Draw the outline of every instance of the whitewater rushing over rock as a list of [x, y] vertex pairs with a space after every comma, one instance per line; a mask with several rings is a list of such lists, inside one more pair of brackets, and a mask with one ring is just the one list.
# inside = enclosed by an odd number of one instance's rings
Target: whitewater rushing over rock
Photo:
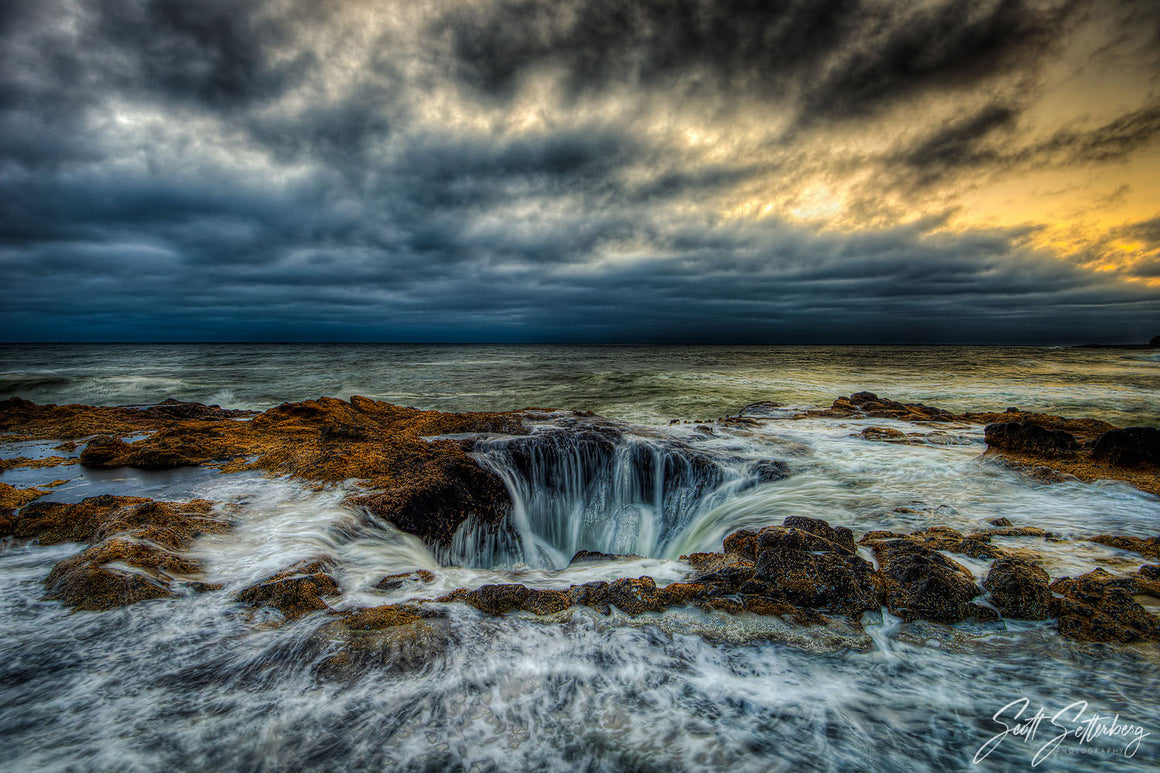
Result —
[[[1080, 434], [1062, 450], [1082, 455], [1092, 437], [1121, 438], [1120, 455], [1137, 447], [1138, 433], [1011, 410], [975, 418], [859, 392], [821, 407], [740, 400], [723, 419], [688, 422], [529, 409], [496, 414], [425, 411], [360, 397], [279, 404], [257, 415], [171, 401], [117, 408], [11, 402], [0, 408], [0, 496], [0, 625], [0, 770], [861, 770], [963, 770], [1000, 727], [991, 717], [1021, 695], [1049, 715], [1076, 701], [1149, 735], [1138, 749], [1117, 738], [1094, 757], [1073, 737], [1051, 759], [1051, 770], [1155, 770], [1160, 664], [1160, 498], [1123, 480], [1081, 478], [1004, 460], [987, 441], [1023, 437], [984, 427], [1013, 422]], [[1025, 769], [1038, 748], [1012, 735], [978, 769]]]
[[579, 551], [673, 559], [687, 548], [686, 537], [701, 518], [745, 488], [786, 475], [785, 465], [771, 461], [759, 466], [736, 458], [716, 457], [662, 432], [597, 418], [562, 413], [525, 436], [489, 438], [476, 443], [472, 457], [502, 478], [514, 504], [504, 529], [495, 530], [469, 520], [459, 530], [445, 560], [467, 566], [505, 568], [521, 563], [534, 568], [564, 568]]

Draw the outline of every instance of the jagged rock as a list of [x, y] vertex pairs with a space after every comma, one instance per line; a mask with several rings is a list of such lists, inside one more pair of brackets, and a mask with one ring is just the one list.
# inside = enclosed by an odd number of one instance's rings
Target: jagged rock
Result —
[[1050, 458], [1074, 456], [1080, 446], [1074, 435], [1066, 431], [1048, 429], [1033, 423], [1009, 422], [988, 424], [985, 428], [985, 438], [989, 447], [1005, 451]]
[[[325, 483], [360, 479], [366, 492], [351, 498], [350, 503], [389, 521], [401, 529], [433, 543], [449, 544], [458, 527], [470, 516], [487, 525], [502, 524], [512, 504], [501, 479], [466, 455], [471, 442], [461, 440], [426, 440], [431, 436], [466, 433], [528, 434], [521, 415], [477, 413], [452, 414], [404, 408], [355, 396], [349, 402], [328, 398], [280, 405], [259, 415], [171, 401], [147, 408], [106, 408], [86, 406], [40, 406], [21, 400], [0, 401], [0, 429], [22, 440], [100, 435], [81, 452], [81, 463], [99, 467], [131, 466], [146, 469], [168, 469], [185, 465], [220, 464], [228, 471], [259, 469]], [[151, 434], [127, 444], [119, 437], [144, 432]], [[251, 421], [226, 421], [221, 419], [253, 417]]]
[[636, 615], [646, 612], [661, 612], [665, 607], [665, 600], [658, 590], [654, 580], [650, 577], [623, 578], [607, 583], [590, 584], [581, 587], [587, 588], [583, 602], [576, 602], [598, 607], [613, 606], [630, 615]]
[[611, 554], [594, 551], [580, 550], [570, 560], [568, 566], [589, 563], [601, 562], [622, 559], [626, 560], [643, 558], [644, 557], [636, 554]]
[[16, 519], [12, 517], [12, 513], [19, 508], [46, 494], [48, 492], [34, 488], [19, 489], [5, 483], [0, 483], [0, 537], [7, 536], [14, 534]]
[[1015, 619], [1038, 620], [1048, 619], [1051, 613], [1052, 594], [1049, 587], [1050, 579], [1048, 573], [1035, 563], [1018, 558], [1001, 558], [993, 563], [982, 585], [990, 592], [991, 602], [1006, 617]]
[[768, 549], [787, 549], [805, 551], [828, 551], [850, 554], [854, 551], [844, 545], [829, 539], [819, 534], [798, 528], [779, 526], [773, 526], [760, 530], [755, 541], [755, 551], [757, 558]]
[[430, 583], [435, 579], [435, 575], [431, 571], [419, 569], [414, 571], [390, 575], [384, 577], [376, 583], [373, 587], [379, 590], [392, 590], [401, 587], [409, 581], [419, 581], [423, 583]]
[[311, 612], [331, 609], [322, 597], [340, 595], [340, 590], [331, 573], [335, 565], [332, 558], [320, 558], [303, 560], [239, 592], [235, 600], [254, 606], [270, 607], [278, 610], [289, 620], [295, 620]]
[[872, 392], [857, 392], [848, 398], [838, 398], [828, 410], [812, 412], [810, 414], [834, 417], [865, 416], [876, 418], [895, 419], [914, 422], [947, 421], [955, 418], [951, 413], [942, 409], [921, 404], [906, 404], [879, 397]]
[[696, 553], [681, 556], [681, 559], [687, 562], [699, 573], [706, 574], [714, 572], [723, 568], [737, 566], [752, 569], [755, 564], [751, 557], [752, 551], [746, 554], [734, 552], [718, 553]]
[[418, 606], [402, 604], [359, 609], [342, 614], [341, 623], [349, 630], [381, 630], [388, 627], [409, 624], [423, 619], [422, 609]]
[[42, 544], [97, 541], [121, 532], [134, 531], [140, 536], [172, 549], [186, 547], [196, 536], [206, 533], [219, 533], [229, 526], [208, 516], [214, 504], [205, 500], [193, 500], [189, 502], [160, 502], [141, 497], [127, 497], [100, 495], [75, 504], [55, 502], [34, 502], [24, 507], [16, 517], [7, 522], [0, 521], [0, 536], [13, 536], [24, 539], [36, 539]]
[[1154, 558], [1160, 558], [1160, 536], [1146, 538], [1112, 535], [1099, 535], [1088, 539], [1091, 542], [1115, 548], [1134, 552]]
[[1039, 527], [1033, 527], [1026, 526], [1022, 527], [1001, 527], [990, 529], [983, 533], [970, 536], [978, 538], [988, 538], [998, 536], [1031, 536], [1047, 538], [1053, 538], [1053, 534]]
[[335, 680], [356, 678], [371, 668], [387, 668], [394, 671], [406, 671], [425, 666], [444, 652], [454, 639], [450, 626], [441, 612], [416, 605], [399, 604], [360, 609], [342, 613], [338, 619], [321, 627], [312, 638], [315, 643], [332, 648], [337, 645], [339, 649], [318, 662], [314, 673], [321, 678]]
[[1091, 454], [1093, 460], [1121, 467], [1133, 468], [1148, 467], [1160, 467], [1160, 429], [1149, 427], [1131, 427], [1127, 428], [1111, 430], [1101, 435], [1095, 442]]
[[65, 605], [80, 610], [105, 610], [150, 599], [175, 597], [169, 586], [173, 574], [194, 574], [200, 571], [200, 564], [148, 543], [118, 536], [100, 543], [56, 564], [45, 579], [46, 599], [62, 601]]
[[1100, 568], [1076, 578], [1062, 578], [1051, 585], [1051, 590], [1061, 596], [1053, 600], [1053, 612], [1059, 619], [1059, 632], [1066, 637], [1080, 640], [1101, 642], [1116, 641], [1126, 643], [1143, 640], [1160, 641], [1160, 618], [1150, 613], [1131, 597], [1136, 588], [1132, 578], [1118, 578]]
[[253, 415], [252, 411], [224, 409], [217, 405], [208, 405], [190, 402], [184, 402], [171, 398], [162, 402], [144, 409], [152, 413], [181, 419], [211, 421], [242, 418]]
[[747, 561], [743, 563], [726, 565], [696, 577], [693, 582], [704, 585], [718, 593], [730, 593], [736, 590], [753, 578], [755, 571], [755, 565], [751, 562]]
[[487, 614], [494, 615], [503, 615], [518, 609], [539, 615], [549, 614], [562, 611], [572, 605], [573, 601], [566, 591], [528, 588], [521, 584], [493, 584], [482, 586], [474, 590], [461, 589], [439, 599], [439, 601], [462, 601]]
[[907, 534], [888, 531], [871, 531], [864, 535], [859, 542], [870, 545], [876, 542], [898, 539], [903, 539], [930, 549], [960, 553], [974, 558], [993, 559], [1005, 555], [1005, 551], [989, 543], [991, 533], [976, 534], [965, 536], [952, 528], [941, 526], [934, 526]]
[[749, 530], [738, 530], [724, 537], [723, 544], [723, 550], [725, 554], [738, 554], [747, 557], [752, 560], [756, 555], [756, 541], [757, 533]]
[[788, 477], [791, 473], [789, 465], [783, 461], [771, 460], [762, 460], [755, 463], [751, 466], [751, 472], [755, 476], [758, 483], [766, 483], [779, 481]]
[[904, 539], [908, 537], [908, 534], [886, 530], [872, 530], [864, 534], [858, 541], [859, 544], [869, 544], [874, 542], [895, 539]]
[[886, 604], [893, 613], [907, 620], [923, 619], [947, 623], [959, 622], [971, 615], [970, 601], [982, 592], [968, 569], [937, 552], [911, 541], [898, 539], [872, 543], [872, 547], [882, 573], [885, 577]]
[[844, 526], [832, 527], [824, 520], [798, 516], [790, 516], [783, 520], [783, 527], [796, 528], [820, 536], [846, 550], [853, 553], [855, 549], [855, 544], [852, 531]]
[[83, 466], [99, 469], [107, 469], [122, 466], [130, 451], [130, 445], [119, 438], [107, 435], [102, 435], [93, 439], [82, 449], [79, 459]]
[[1012, 522], [1005, 517], [1000, 517], [987, 521], [991, 526], [998, 527], [1009, 527], [1013, 526]]
[[471, 516], [486, 524], [502, 524], [511, 506], [510, 495], [499, 476], [479, 466], [465, 455], [461, 458], [442, 459], [419, 467], [393, 487], [380, 492], [351, 498], [351, 503], [368, 509], [403, 531], [416, 535], [430, 543], [449, 544], [458, 526]]
[[880, 427], [866, 427], [861, 431], [860, 436], [864, 439], [872, 441], [884, 442], [905, 443], [909, 440], [906, 434], [896, 429]]
[[1135, 593], [1143, 595], [1148, 595], [1160, 600], [1160, 565], [1144, 565], [1137, 572], [1133, 578], [1135, 587]]
[[854, 615], [879, 608], [879, 585], [875, 577], [873, 567], [863, 559], [839, 550], [818, 553], [783, 545], [763, 550], [759, 555], [752, 582], [741, 587], [740, 591], [777, 600], [784, 600], [795, 606], [826, 609], [841, 614]]

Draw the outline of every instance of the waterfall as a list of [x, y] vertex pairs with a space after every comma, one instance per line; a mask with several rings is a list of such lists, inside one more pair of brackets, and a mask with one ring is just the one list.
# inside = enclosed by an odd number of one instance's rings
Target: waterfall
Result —
[[633, 433], [629, 427], [599, 419], [567, 426], [541, 426], [529, 436], [487, 438], [476, 443], [472, 456], [503, 479], [513, 502], [506, 531], [490, 532], [469, 521], [461, 528], [447, 558], [463, 565], [500, 567], [522, 562], [534, 568], [563, 568], [578, 550], [668, 558], [668, 551], [680, 543], [680, 535], [706, 513], [734, 493], [754, 483], [754, 470], [719, 460], [676, 439]]

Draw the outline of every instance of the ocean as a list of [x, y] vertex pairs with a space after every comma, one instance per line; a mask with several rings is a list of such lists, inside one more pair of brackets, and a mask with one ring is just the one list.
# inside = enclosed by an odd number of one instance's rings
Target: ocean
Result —
[[953, 410], [1000, 410], [1009, 406], [1074, 415], [1088, 415], [1124, 425], [1160, 423], [1160, 352], [1151, 350], [1082, 349], [1029, 347], [673, 346], [232, 344], [228, 345], [29, 345], [0, 345], [0, 399], [16, 396], [39, 402], [109, 405], [147, 403], [170, 397], [237, 408], [265, 409], [279, 403], [327, 396], [345, 398], [356, 394], [404, 405], [449, 411], [506, 410], [531, 406], [590, 411], [615, 418], [650, 423], [723, 416], [759, 399], [793, 404], [827, 404], [836, 397], [865, 389], [899, 400], [919, 400]]
[[[1160, 354], [1146, 350], [961, 347], [250, 345], [25, 345], [0, 347], [0, 393], [45, 403], [150, 404], [171, 398], [256, 410], [311, 397], [359, 395], [415, 407], [455, 411], [537, 408], [588, 411], [616, 420], [623, 431], [615, 453], [595, 464], [581, 447], [562, 447], [531, 465], [516, 465], [509, 440], [494, 437], [476, 446], [474, 458], [501, 476], [515, 503], [513, 544], [491, 544], [467, 525], [449, 550], [437, 549], [343, 503], [348, 486], [312, 487], [286, 478], [189, 468], [160, 472], [68, 466], [0, 471], [0, 482], [29, 487], [64, 478], [46, 499], [71, 502], [100, 493], [207, 499], [226, 504], [234, 529], [199, 538], [191, 553], [224, 590], [101, 612], [73, 612], [42, 598], [45, 574], [80, 545], [0, 544], [0, 768], [7, 770], [754, 770], [1023, 770], [1059, 732], [1050, 717], [1071, 727], [1099, 713], [1149, 734], [1129, 748], [1130, 737], [1064, 738], [1040, 767], [1047, 770], [1154, 770], [1160, 762], [1160, 662], [1155, 645], [1084, 644], [1060, 637], [1052, 622], [906, 623], [886, 612], [865, 615], [862, 631], [785, 625], [774, 618], [683, 610], [637, 616], [580, 609], [558, 620], [522, 614], [493, 617], [450, 603], [448, 631], [416, 665], [376, 668], [338, 680], [318, 677], [320, 615], [287, 623], [239, 608], [233, 593], [299, 560], [324, 553], [337, 560], [342, 608], [394, 603], [502, 581], [558, 589], [596, 580], [648, 576], [661, 585], [690, 577], [683, 553], [720, 550], [726, 534], [803, 514], [862, 532], [944, 525], [967, 532], [998, 518], [1051, 530], [1061, 542], [1002, 536], [995, 544], [1036, 550], [1053, 579], [1101, 568], [1130, 573], [1146, 562], [1137, 554], [1081, 540], [1096, 533], [1154, 536], [1160, 524], [1160, 499], [1116, 481], [1046, 483], [985, 457], [981, 426], [951, 424], [908, 444], [873, 443], [859, 436], [866, 426], [916, 430], [893, 420], [810, 418], [731, 427], [711, 423], [762, 400], [782, 405], [761, 410], [789, 415], [859, 390], [959, 411], [1021, 409], [1100, 418], [1121, 425], [1160, 426]], [[663, 479], [643, 481], [636, 460], [688, 447], [711, 462], [712, 475], [679, 464], [648, 467]], [[1019, 710], [1048, 715], [1036, 737], [1011, 734], [980, 756]], [[379, 577], [419, 568], [435, 573], [429, 586], [376, 590]], [[0, 443], [2, 457], [59, 455], [52, 442]], [[754, 484], [751, 470], [770, 459], [786, 463], [789, 477]], [[577, 549], [637, 556], [568, 567]], [[981, 581], [989, 562], [953, 555]]]

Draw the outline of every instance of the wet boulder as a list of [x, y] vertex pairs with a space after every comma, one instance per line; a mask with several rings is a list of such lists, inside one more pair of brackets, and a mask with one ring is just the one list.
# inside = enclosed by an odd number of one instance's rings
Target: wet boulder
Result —
[[159, 502], [147, 498], [102, 495], [84, 499], [80, 503], [34, 502], [26, 507], [12, 520], [9, 533], [17, 538], [38, 540], [41, 544], [98, 541], [122, 532], [131, 531], [171, 549], [186, 547], [197, 536], [207, 533], [217, 533], [229, 528], [227, 524], [210, 516], [214, 504], [206, 500], [194, 500], [187, 502]]
[[1096, 536], [1089, 539], [1091, 542], [1123, 550], [1134, 552], [1153, 558], [1160, 558], [1160, 536], [1144, 538], [1106, 534]]
[[466, 603], [487, 614], [498, 616], [519, 610], [538, 615], [551, 614], [565, 610], [574, 602], [566, 591], [529, 588], [521, 584], [492, 584], [482, 586], [474, 590], [460, 589], [438, 600], [443, 602], [452, 601], [460, 601]]
[[782, 526], [767, 527], [759, 531], [753, 541], [755, 557], [772, 548], [784, 548], [809, 551], [833, 551], [841, 553], [852, 554], [856, 551], [852, 532], [844, 527], [831, 527], [824, 520], [792, 516], [785, 519]]
[[18, 509], [40, 497], [46, 495], [46, 491], [34, 488], [19, 489], [5, 483], [0, 483], [0, 537], [13, 535], [17, 522], [12, 514]]
[[1160, 618], [1150, 613], [1131, 596], [1137, 590], [1133, 579], [1117, 577], [1100, 568], [1079, 577], [1059, 579], [1050, 588], [1060, 597], [1053, 599], [1053, 611], [1059, 619], [1059, 632], [1066, 637], [1083, 641], [1110, 642], [1160, 641]]
[[982, 592], [968, 569], [938, 552], [909, 540], [890, 540], [873, 543], [872, 548], [885, 581], [886, 603], [891, 612], [907, 620], [922, 619], [946, 623], [959, 622], [973, 615], [976, 609], [969, 602]]
[[824, 520], [798, 516], [790, 516], [783, 520], [783, 527], [799, 529], [822, 537], [852, 553], [856, 550], [852, 531], [844, 526], [832, 527]]
[[1098, 437], [1092, 449], [1091, 456], [1093, 460], [1120, 467], [1135, 468], [1153, 468], [1160, 467], [1160, 429], [1149, 427], [1130, 427], [1107, 431]]
[[723, 541], [723, 550], [725, 554], [736, 554], [747, 557], [752, 560], [756, 557], [756, 542], [757, 532], [743, 529], [734, 532], [726, 536]]
[[395, 485], [382, 491], [350, 498], [350, 504], [365, 508], [403, 531], [418, 536], [429, 544], [449, 544], [460, 525], [470, 517], [482, 523], [497, 525], [503, 524], [512, 505], [509, 493], [498, 475], [480, 466], [473, 460], [460, 452], [440, 456], [412, 468], [407, 475], [399, 477]]
[[752, 562], [746, 561], [741, 563], [720, 565], [705, 573], [699, 575], [692, 581], [711, 589], [718, 594], [735, 592], [754, 577], [755, 567]]
[[986, 533], [965, 536], [956, 530], [943, 526], [932, 526], [901, 537], [936, 551], [944, 551], [958, 553], [974, 558], [985, 559], [994, 559], [1005, 555], [1004, 551], [990, 543], [990, 535]]
[[816, 552], [782, 544], [763, 550], [759, 555], [752, 581], [742, 586], [741, 592], [787, 602], [795, 606], [824, 609], [843, 614], [854, 615], [880, 608], [879, 587], [873, 568], [867, 561], [843, 551], [835, 550]]
[[162, 402], [147, 408], [142, 411], [150, 414], [184, 420], [219, 421], [227, 419], [243, 418], [254, 415], [255, 412], [246, 410], [223, 409], [217, 405], [209, 405], [193, 402], [185, 402], [170, 398]]
[[338, 585], [331, 573], [335, 566], [333, 559], [325, 557], [301, 561], [242, 590], [235, 596], [236, 600], [251, 606], [268, 607], [279, 610], [287, 620], [294, 620], [315, 611], [330, 610], [329, 606], [323, 599], [341, 594]]
[[734, 552], [718, 553], [706, 553], [702, 552], [680, 556], [682, 560], [686, 562], [702, 575], [712, 573], [728, 567], [742, 567], [752, 570], [754, 566], [754, 561], [752, 557], [752, 553], [744, 554]]
[[1032, 423], [1010, 422], [1001, 422], [985, 426], [985, 439], [988, 447], [1002, 451], [1052, 458], [1064, 458], [1073, 457], [1080, 448], [1079, 443], [1074, 435], [1064, 430], [1053, 430]]
[[751, 473], [755, 478], [757, 483], [766, 483], [779, 481], [788, 477], [791, 473], [789, 465], [783, 461], [773, 460], [762, 460], [753, 464], [750, 469]]
[[865, 427], [859, 435], [866, 440], [880, 442], [906, 443], [910, 440], [905, 433], [893, 428], [877, 427]]
[[147, 600], [176, 597], [170, 586], [173, 575], [192, 575], [201, 571], [198, 563], [149, 543], [124, 537], [117, 537], [100, 543], [56, 564], [44, 581], [46, 599], [59, 601], [76, 610], [106, 610]]
[[354, 679], [372, 668], [407, 671], [423, 667], [445, 652], [455, 638], [444, 613], [420, 605], [398, 604], [359, 609], [341, 613], [338, 619], [323, 625], [312, 638], [313, 643], [330, 649], [331, 653], [318, 662], [314, 672], [321, 678], [335, 680]]
[[[630, 615], [636, 615], [647, 612], [659, 612], [664, 610], [673, 596], [660, 591], [651, 577], [623, 578], [610, 582], [593, 582], [571, 587], [567, 592], [575, 604], [594, 608], [606, 615], [613, 606]], [[696, 593], [694, 589], [683, 589], [691, 593]], [[678, 593], [679, 589], [672, 593]]]
[[1020, 558], [1001, 558], [993, 563], [982, 585], [990, 592], [990, 600], [1003, 616], [1011, 619], [1044, 620], [1051, 616], [1052, 594], [1049, 586], [1050, 578], [1047, 572], [1035, 563]]
[[597, 551], [579, 550], [570, 560], [568, 566], [596, 563], [617, 560], [623, 560], [640, 559], [644, 557], [636, 554], [610, 554]]
[[130, 452], [130, 445], [119, 438], [107, 435], [101, 435], [91, 440], [82, 450], [79, 457], [81, 465], [97, 469], [109, 469], [123, 466]]
[[661, 612], [665, 607], [665, 601], [651, 576], [637, 578], [623, 578], [610, 582], [604, 590], [602, 602], [616, 607], [626, 614], [635, 615], [647, 612]]
[[419, 569], [414, 571], [389, 575], [384, 577], [376, 583], [373, 587], [378, 590], [392, 590], [400, 588], [409, 583], [417, 582], [426, 583], [434, 582], [435, 576], [431, 571]]

